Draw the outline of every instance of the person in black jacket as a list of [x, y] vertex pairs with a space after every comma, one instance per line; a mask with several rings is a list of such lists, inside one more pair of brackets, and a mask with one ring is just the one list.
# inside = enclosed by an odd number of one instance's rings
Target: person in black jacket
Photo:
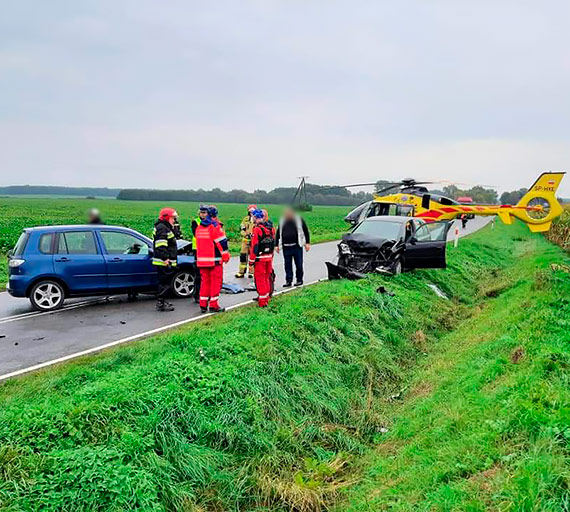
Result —
[[175, 210], [171, 208], [163, 208], [160, 212], [158, 221], [155, 224], [153, 234], [153, 253], [152, 264], [157, 267], [159, 284], [156, 307], [158, 311], [173, 311], [175, 308], [171, 303], [167, 302], [165, 298], [171, 287], [172, 272], [172, 268], [177, 266], [177, 246], [176, 237], [173, 228], [177, 218], [177, 214]]
[[287, 208], [284, 213], [280, 221], [276, 234], [276, 252], [283, 251], [286, 280], [284, 287], [290, 287], [293, 282], [293, 261], [295, 264], [295, 286], [299, 286], [303, 284], [303, 278], [304, 274], [303, 265], [303, 249], [308, 252], [310, 249], [310, 234], [304, 219], [291, 208]]

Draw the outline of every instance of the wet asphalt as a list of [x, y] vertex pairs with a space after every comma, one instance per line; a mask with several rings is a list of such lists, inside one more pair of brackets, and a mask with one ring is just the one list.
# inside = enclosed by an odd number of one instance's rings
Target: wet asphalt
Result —
[[[77, 354], [151, 335], [202, 316], [198, 307], [192, 300], [172, 300], [176, 307], [174, 312], [156, 313], [154, 297], [142, 295], [136, 302], [127, 302], [126, 296], [120, 296], [72, 299], [67, 301], [63, 309], [49, 313], [40, 313], [33, 311], [27, 299], [15, 299], [5, 292], [0, 294], [0, 380], [43, 364], [71, 357]], [[326, 278], [325, 261], [332, 261], [336, 253], [337, 241], [312, 246], [310, 252], [305, 253], [305, 283], [308, 284]], [[254, 290], [234, 295], [222, 294], [221, 305], [228, 307], [249, 302], [253, 305]], [[237, 283], [245, 287], [253, 283], [250, 279], [238, 279], [234, 277], [238, 264], [238, 258], [234, 256], [226, 268], [224, 282]], [[489, 222], [490, 218], [477, 218], [470, 221], [465, 230], [460, 229], [460, 236], [465, 236], [481, 228]], [[284, 280], [283, 261], [281, 255], [275, 255], [276, 290], [282, 290]], [[454, 235], [454, 227], [450, 231], [450, 240]]]

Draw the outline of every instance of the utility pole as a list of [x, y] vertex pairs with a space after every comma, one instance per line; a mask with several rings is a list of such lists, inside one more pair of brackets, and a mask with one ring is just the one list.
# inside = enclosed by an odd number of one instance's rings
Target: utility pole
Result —
[[308, 202], [306, 187], [306, 180], [310, 176], [299, 176], [300, 182], [294, 195], [292, 203], [293, 203], [293, 206], [300, 210], [304, 211], [308, 211], [312, 209]]

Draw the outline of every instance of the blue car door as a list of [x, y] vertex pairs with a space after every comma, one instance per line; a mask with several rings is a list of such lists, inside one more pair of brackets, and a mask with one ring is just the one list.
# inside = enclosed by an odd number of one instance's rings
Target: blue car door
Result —
[[110, 290], [117, 290], [126, 289], [130, 290], [155, 288], [157, 284], [157, 270], [152, 264], [152, 259], [148, 242], [130, 233], [114, 230], [101, 229], [99, 232], [104, 250], [104, 256], [107, 266], [108, 284]]
[[53, 257], [55, 273], [63, 279], [72, 293], [98, 293], [107, 291], [107, 274], [105, 261], [100, 251], [93, 230], [68, 230], [59, 232], [58, 237], [57, 250]]

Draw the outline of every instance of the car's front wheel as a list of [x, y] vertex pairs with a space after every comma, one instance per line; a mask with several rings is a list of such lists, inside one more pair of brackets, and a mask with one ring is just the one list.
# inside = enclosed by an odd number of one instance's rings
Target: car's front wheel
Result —
[[194, 292], [195, 280], [195, 276], [193, 270], [179, 270], [174, 276], [172, 280], [172, 290], [175, 296], [182, 298], [188, 298], [192, 296]]
[[34, 285], [30, 293], [30, 301], [35, 310], [42, 311], [51, 311], [61, 308], [65, 299], [65, 291], [61, 284], [55, 281], [49, 280], [45, 280], [39, 282]]
[[402, 273], [402, 260], [399, 258], [392, 264], [391, 271], [393, 275], [398, 275]]

